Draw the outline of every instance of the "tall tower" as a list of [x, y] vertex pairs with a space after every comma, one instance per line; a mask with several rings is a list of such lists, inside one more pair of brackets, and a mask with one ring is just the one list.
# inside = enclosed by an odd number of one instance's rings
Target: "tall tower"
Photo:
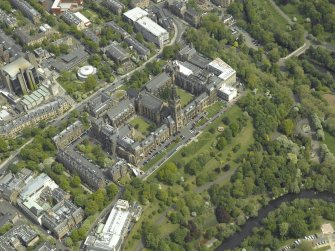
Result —
[[181, 127], [182, 128], [184, 120], [184, 115], [183, 117], [181, 102], [180, 98], [177, 94], [177, 90], [175, 82], [175, 73], [176, 69], [173, 68], [172, 71], [172, 89], [168, 102], [169, 107], [171, 110], [171, 114], [176, 124], [176, 131], [180, 131]]

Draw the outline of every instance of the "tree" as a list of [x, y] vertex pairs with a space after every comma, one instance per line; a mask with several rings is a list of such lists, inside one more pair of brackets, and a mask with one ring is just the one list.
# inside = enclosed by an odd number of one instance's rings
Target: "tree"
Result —
[[79, 187], [81, 184], [81, 180], [79, 176], [75, 175], [72, 179], [71, 184], [72, 187]]
[[99, 207], [95, 201], [91, 199], [87, 201], [85, 208], [85, 210], [88, 215], [92, 215], [96, 213], [97, 211], [98, 213]]
[[106, 192], [109, 199], [112, 199], [117, 195], [118, 191], [118, 187], [114, 184], [113, 183], [109, 185], [106, 188]]
[[165, 46], [163, 50], [163, 58], [166, 59], [171, 59], [175, 57], [177, 53], [180, 48], [180, 46], [178, 45], [172, 45], [170, 46]]
[[8, 151], [8, 146], [6, 141], [1, 137], [0, 138], [0, 152], [4, 153], [4, 152]]
[[84, 83], [84, 88], [86, 92], [93, 90], [94, 90], [97, 85], [97, 78], [96, 80], [95, 76], [91, 75], [90, 76], [89, 75]]
[[230, 215], [228, 213], [223, 206], [218, 206], [217, 208], [216, 206], [215, 213], [216, 217], [218, 222], [221, 223], [229, 223], [231, 219]]
[[225, 137], [220, 137], [217, 142], [216, 147], [219, 151], [222, 151], [227, 144], [227, 141]]
[[166, 183], [166, 184], [173, 185], [177, 180], [179, 176], [177, 167], [173, 162], [169, 162], [166, 164], [159, 170], [158, 175], [157, 175], [159, 180]]
[[185, 166], [185, 171], [191, 175], [196, 175], [202, 168], [201, 164], [197, 160], [193, 159]]
[[73, 245], [73, 239], [72, 241], [71, 237], [67, 237], [66, 239], [65, 237], [64, 244], [68, 247], [72, 247]]
[[285, 134], [285, 135], [289, 136], [293, 136], [292, 135], [294, 131], [294, 122], [290, 119], [286, 119], [282, 122], [281, 127], [281, 128]]
[[185, 237], [187, 236], [188, 232], [189, 231], [185, 228], [178, 228], [178, 229], [170, 234], [170, 237], [172, 241], [178, 244], [184, 244]]
[[60, 175], [61, 174], [63, 173], [64, 169], [64, 168], [63, 164], [57, 162], [53, 162], [55, 163], [52, 167], [52, 169], [55, 173]]
[[282, 239], [284, 239], [284, 236], [285, 238], [287, 234], [289, 229], [289, 224], [286, 222], [284, 222], [280, 224], [279, 227], [279, 233]]
[[307, 232], [307, 226], [304, 220], [296, 217], [290, 223], [289, 231], [290, 235], [294, 238], [298, 238], [305, 235]]

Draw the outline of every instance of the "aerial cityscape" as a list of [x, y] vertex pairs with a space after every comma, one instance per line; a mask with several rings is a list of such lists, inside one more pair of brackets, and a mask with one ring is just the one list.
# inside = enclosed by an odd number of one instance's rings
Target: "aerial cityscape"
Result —
[[35, 251], [222, 251], [228, 250], [251, 251], [335, 251], [335, 0], [132, 0], [0, 0], [0, 251], [24, 250]]

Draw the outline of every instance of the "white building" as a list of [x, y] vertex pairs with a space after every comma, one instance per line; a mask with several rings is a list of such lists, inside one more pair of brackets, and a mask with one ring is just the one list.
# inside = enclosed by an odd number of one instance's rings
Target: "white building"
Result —
[[156, 23], [148, 17], [148, 12], [138, 7], [136, 7], [128, 11], [123, 14], [127, 21], [128, 21], [133, 24], [134, 24], [136, 30], [142, 33], [143, 37], [147, 40], [156, 44], [157, 46], [162, 47], [169, 42], [169, 35], [168, 31]]
[[90, 65], [86, 65], [82, 67], [77, 71], [77, 73], [78, 79], [82, 81], [84, 81], [89, 77], [87, 76], [94, 75], [95, 75], [97, 71], [98, 70], [94, 67]]
[[159, 25], [149, 18], [147, 17], [143, 17], [135, 22], [135, 29], [142, 33], [143, 37], [147, 40], [156, 44], [157, 46], [162, 47], [169, 42], [169, 35], [168, 31]]
[[236, 71], [230, 66], [221, 59], [220, 58], [216, 58], [208, 64], [208, 70], [212, 72], [217, 76], [223, 80], [224, 80], [224, 84], [234, 84], [236, 81]]
[[218, 96], [224, 100], [228, 102], [232, 101], [236, 96], [237, 98], [237, 89], [231, 86], [225, 85], [223, 85], [217, 92]]
[[123, 13], [124, 16], [127, 21], [133, 24], [134, 23], [138, 20], [146, 16], [148, 16], [148, 12], [138, 7], [136, 7], [132, 9], [127, 11], [128, 12]]
[[93, 251], [117, 251], [121, 250], [122, 243], [124, 238], [127, 234], [129, 225], [131, 220], [131, 213], [129, 209], [130, 207], [128, 201], [122, 200], [118, 200], [116, 204], [113, 208], [105, 224], [99, 226], [95, 235], [87, 237], [85, 242], [86, 250]]

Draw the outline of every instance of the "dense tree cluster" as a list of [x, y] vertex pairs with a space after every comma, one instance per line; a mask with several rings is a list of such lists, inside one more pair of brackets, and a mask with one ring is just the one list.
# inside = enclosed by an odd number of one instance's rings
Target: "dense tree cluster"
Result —
[[[277, 210], [270, 212], [268, 216], [263, 220], [261, 228], [256, 228], [252, 235], [245, 240], [242, 245], [244, 248], [254, 250], [266, 250], [267, 247], [271, 250], [278, 250], [281, 246], [282, 241], [293, 239], [303, 238], [306, 235], [312, 231], [319, 232], [320, 220], [319, 216], [327, 220], [334, 221], [334, 216], [331, 212], [335, 209], [334, 203], [329, 203], [319, 200], [296, 200], [291, 203], [283, 203]], [[314, 250], [312, 249], [304, 249], [304, 247], [309, 247], [305, 244], [298, 250]]]
[[312, 47], [306, 51], [307, 58], [308, 57], [313, 60], [325, 67], [330, 71], [335, 72], [335, 52], [331, 52], [321, 47], [314, 48]]
[[334, 12], [333, 14], [334, 5], [333, 7], [334, 1], [332, 0], [317, 1], [303, 0], [297, 1], [281, 0], [276, 0], [277, 4], [283, 5], [292, 4], [299, 12], [299, 14], [306, 18], [310, 18], [311, 28], [312, 33], [316, 36], [322, 35], [324, 31], [334, 34], [335, 30], [335, 19], [333, 18]]
[[91, 160], [102, 168], [105, 168], [112, 164], [112, 161], [108, 158], [106, 154], [102, 148], [99, 144], [94, 144], [87, 139], [85, 139], [82, 143], [77, 146], [77, 149], [81, 152], [85, 154], [85, 157]]
[[288, 52], [293, 51], [302, 45], [303, 41], [303, 28], [296, 24], [287, 28], [284, 26], [278, 24], [278, 20], [275, 19], [271, 14], [267, 12], [263, 5], [261, 1], [251, 0], [249, 1], [237, 1], [230, 6], [229, 10], [232, 15], [238, 20], [239, 24], [251, 34], [253, 38], [257, 39], [261, 43], [262, 43], [269, 52], [274, 54], [277, 49], [281, 56], [288, 54]]

